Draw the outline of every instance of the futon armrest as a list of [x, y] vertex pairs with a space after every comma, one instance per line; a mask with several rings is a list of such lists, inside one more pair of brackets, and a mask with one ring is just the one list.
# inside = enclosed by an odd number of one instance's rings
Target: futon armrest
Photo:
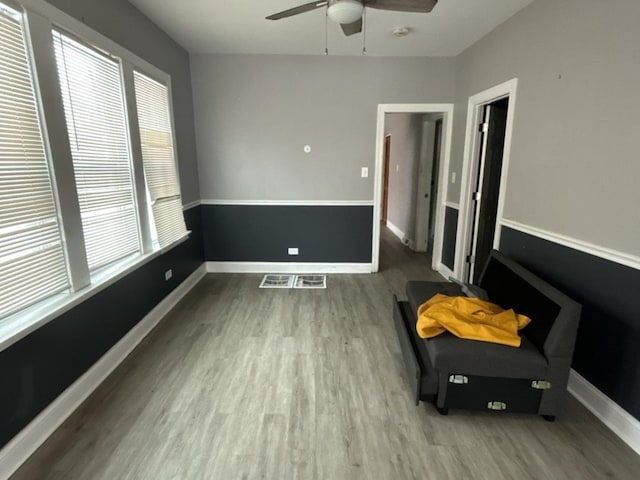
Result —
[[449, 280], [453, 283], [459, 285], [463, 294], [470, 298], [478, 298], [485, 301], [489, 301], [489, 297], [486, 291], [482, 288], [478, 286], [463, 282], [451, 276], [450, 275]]

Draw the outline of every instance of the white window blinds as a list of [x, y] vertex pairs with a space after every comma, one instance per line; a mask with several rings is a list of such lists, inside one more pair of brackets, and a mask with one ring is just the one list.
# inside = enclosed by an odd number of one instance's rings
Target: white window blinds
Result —
[[67, 288], [68, 279], [46, 155], [44, 149], [20, 15], [0, 4], [0, 318]]
[[121, 71], [117, 62], [61, 33], [54, 30], [53, 35], [57, 63], [74, 168], [89, 269], [92, 270], [140, 250], [140, 243], [134, 199], [132, 175], [122, 88]]
[[163, 247], [185, 236], [186, 232], [175, 160], [168, 92], [167, 87], [138, 72], [134, 72], [135, 92], [146, 184], [149, 191], [152, 207], [152, 214], [159, 245]]

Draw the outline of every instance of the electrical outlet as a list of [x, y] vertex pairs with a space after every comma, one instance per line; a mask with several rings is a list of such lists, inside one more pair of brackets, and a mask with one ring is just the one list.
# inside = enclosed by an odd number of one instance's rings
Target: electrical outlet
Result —
[[288, 255], [298, 255], [299, 253], [299, 249], [296, 247], [289, 247], [288, 250]]
[[171, 279], [172, 277], [172, 269], [168, 269], [170, 270], [165, 271], [165, 281], [167, 281]]

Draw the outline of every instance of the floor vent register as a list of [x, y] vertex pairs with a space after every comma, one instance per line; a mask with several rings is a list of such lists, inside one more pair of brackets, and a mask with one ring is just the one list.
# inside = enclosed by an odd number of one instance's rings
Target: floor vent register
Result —
[[263, 278], [260, 284], [259, 288], [286, 288], [309, 289], [326, 289], [326, 275], [308, 275], [293, 275], [271, 274], [267, 274]]

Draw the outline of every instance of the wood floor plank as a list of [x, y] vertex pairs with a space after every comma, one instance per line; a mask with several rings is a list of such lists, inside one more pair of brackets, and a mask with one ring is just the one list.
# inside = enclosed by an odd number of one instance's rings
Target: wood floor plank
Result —
[[392, 293], [404, 298], [404, 285], [408, 279], [442, 279], [429, 268], [428, 257], [411, 252], [383, 228], [379, 274], [366, 275], [330, 275], [325, 290], [258, 290], [261, 274], [208, 275], [20, 469], [12, 480], [55, 479], [310, 479], [456, 479], [635, 479], [640, 469], [640, 458], [569, 395], [565, 408], [554, 424], [535, 416], [457, 411], [441, 417], [429, 403], [415, 407], [408, 386], [391, 314]]

